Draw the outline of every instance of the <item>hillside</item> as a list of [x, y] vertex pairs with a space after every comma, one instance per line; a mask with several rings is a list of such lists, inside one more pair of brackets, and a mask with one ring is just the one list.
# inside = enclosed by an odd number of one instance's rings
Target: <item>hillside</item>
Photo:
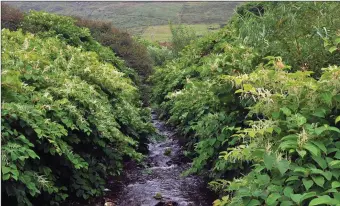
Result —
[[23, 11], [36, 10], [43, 10], [49, 12], [65, 15], [79, 16], [95, 20], [103, 20], [112, 22], [117, 28], [124, 29], [135, 35], [144, 35], [144, 32], [150, 32], [150, 29], [155, 31], [164, 28], [157, 28], [157, 26], [168, 25], [169, 21], [171, 21], [175, 24], [181, 23], [185, 24], [194, 25], [198, 24], [203, 26], [194, 26], [193, 28], [199, 33], [207, 33], [209, 25], [214, 24], [220, 25], [226, 23], [233, 13], [235, 8], [240, 3], [234, 2], [100, 2], [100, 4], [97, 2], [8, 2], [9, 4], [18, 8]]

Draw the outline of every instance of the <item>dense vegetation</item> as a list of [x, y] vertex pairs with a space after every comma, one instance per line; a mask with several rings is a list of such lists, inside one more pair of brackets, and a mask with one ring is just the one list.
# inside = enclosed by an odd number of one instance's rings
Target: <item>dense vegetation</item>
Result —
[[106, 178], [110, 175], [119, 175], [123, 168], [123, 162], [127, 159], [141, 160], [143, 156], [140, 152], [145, 151], [145, 144], [148, 135], [154, 131], [149, 122], [149, 111], [141, 107], [140, 95], [135, 83], [128, 77], [135, 73], [109, 48], [102, 46], [92, 37], [89, 29], [76, 26], [74, 19], [43, 12], [37, 12], [31, 11], [19, 24], [21, 28], [17, 31], [2, 30], [2, 73], [1, 138], [2, 197], [11, 205], [36, 205], [48, 202], [52, 205], [57, 205], [63, 202], [69, 196], [74, 196], [85, 199], [102, 194]]
[[170, 123], [178, 127], [186, 138], [188, 156], [193, 157], [193, 165], [185, 174], [199, 173], [208, 176], [213, 180], [209, 186], [221, 195], [221, 199], [215, 201], [214, 205], [334, 205], [340, 204], [340, 132], [339, 128], [340, 118], [340, 61], [340, 20], [339, 16], [340, 8], [338, 3], [310, 2], [268, 2], [244, 4], [237, 9], [237, 13], [225, 28], [218, 33], [201, 38], [185, 48], [178, 58], [157, 69], [151, 80], [154, 84], [153, 101], [164, 118]]
[[152, 61], [148, 55], [147, 49], [141, 44], [137, 41], [134, 41], [127, 32], [123, 32], [113, 27], [111, 23], [98, 21], [88, 20], [82, 19], [78, 17], [77, 20], [77, 25], [81, 27], [85, 27], [90, 29], [92, 36], [100, 43], [104, 46], [110, 47], [117, 55], [125, 60], [127, 65], [128, 66], [135, 69], [140, 76], [147, 77], [152, 73]]
[[[340, 8], [338, 2], [254, 2], [240, 6], [231, 20], [221, 31], [198, 39], [183, 27], [172, 28], [172, 46], [166, 48], [141, 39], [133, 38], [115, 28], [109, 23], [34, 11], [26, 14], [5, 5], [2, 6], [2, 41], [1, 146], [2, 197], [12, 205], [62, 205], [71, 197], [86, 199], [102, 194], [107, 176], [121, 174], [125, 160], [142, 160], [148, 138], [155, 131], [150, 123], [150, 111], [142, 106], [142, 99], [148, 102], [148, 89], [141, 84], [147, 77], [152, 84], [152, 102], [162, 118], [178, 128], [184, 138], [186, 155], [193, 159], [192, 167], [183, 175], [198, 174], [211, 179], [209, 187], [221, 196], [214, 202], [214, 206], [233, 205], [340, 205]], [[152, 66], [157, 67], [153, 73]]]
[[[146, 48], [141, 44], [130, 37], [128, 33], [120, 31], [107, 22], [99, 21], [95, 21], [84, 19], [77, 17], [73, 18], [69, 17], [62, 17], [58, 15], [49, 14], [48, 19], [44, 18], [40, 18], [43, 13], [32, 10], [26, 15], [18, 10], [9, 6], [6, 4], [2, 4], [2, 27], [14, 30], [21, 28], [25, 31], [38, 34], [42, 32], [47, 36], [49, 31], [52, 35], [57, 34], [61, 38], [65, 40], [73, 46], [80, 46], [87, 51], [95, 51], [100, 55], [100, 59], [115, 65], [122, 71], [128, 75], [133, 79], [135, 83], [140, 84], [140, 80], [137, 76], [137, 74], [145, 78], [152, 73], [152, 61], [148, 55]], [[125, 60], [125, 64], [121, 60], [121, 59]]]

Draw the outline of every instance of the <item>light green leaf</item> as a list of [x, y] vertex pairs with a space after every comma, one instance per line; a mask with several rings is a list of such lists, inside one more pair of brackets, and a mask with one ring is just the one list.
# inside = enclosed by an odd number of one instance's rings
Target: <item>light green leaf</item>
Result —
[[328, 163], [330, 164], [328, 164], [330, 168], [335, 169], [340, 169], [340, 160], [334, 160], [330, 162]]
[[303, 201], [312, 197], [315, 197], [317, 195], [316, 192], [307, 192], [309, 193], [304, 193], [301, 198], [300, 201], [301, 204]]
[[282, 108], [279, 109], [287, 116], [290, 116], [291, 114], [291, 110], [286, 107], [284, 107]]
[[243, 84], [243, 90], [246, 92], [251, 91], [253, 88], [254, 87], [250, 84]]
[[252, 199], [246, 206], [254, 206], [261, 205], [261, 202], [260, 201], [256, 199]]
[[279, 161], [277, 164], [277, 166], [282, 176], [289, 168], [290, 164], [290, 162], [288, 160], [282, 159], [284, 160]]
[[340, 116], [338, 116], [335, 120], [335, 124], [337, 124], [340, 120]]
[[327, 195], [323, 195], [325, 196], [319, 196], [319, 197], [312, 200], [309, 204], [309, 206], [320, 205], [326, 204], [327, 205], [333, 205], [334, 203], [334, 199], [333, 199]]
[[332, 172], [328, 171], [324, 171], [326, 172], [323, 172], [323, 175], [329, 182], [332, 178]]
[[340, 187], [340, 182], [338, 181], [333, 181], [331, 185], [332, 185], [332, 188], [336, 188]]
[[277, 200], [278, 199], [282, 196], [278, 193], [273, 193], [271, 194], [267, 197], [266, 202], [268, 205], [273, 205]]
[[8, 173], [3, 175], [2, 176], [2, 180], [8, 180], [10, 178], [10, 174]]
[[313, 144], [309, 142], [308, 142], [304, 144], [303, 147], [304, 148], [309, 151], [312, 155], [316, 156], [320, 156], [320, 149]]
[[299, 176], [291, 176], [285, 180], [285, 182], [294, 181], [295, 181], [299, 180]]
[[3, 175], [9, 173], [11, 169], [9, 167], [3, 166], [2, 166], [1, 170], [2, 168], [2, 173]]
[[293, 193], [294, 192], [292, 187], [288, 186], [289, 187], [285, 187], [285, 189], [283, 191], [284, 195], [288, 197], [290, 197], [291, 193], [292, 195]]
[[308, 153], [304, 150], [296, 150], [301, 157], [302, 158]]
[[340, 38], [336, 38], [334, 42], [336, 43], [334, 44], [340, 44]]
[[330, 105], [332, 102], [332, 98], [333, 96], [331, 92], [325, 92], [321, 94], [322, 101], [323, 99], [325, 103]]
[[322, 108], [317, 108], [315, 112], [314, 111], [313, 116], [318, 116], [316, 117], [324, 118], [326, 113], [326, 110]]
[[319, 141], [310, 141], [315, 145], [321, 150], [325, 153], [327, 153], [327, 149], [324, 144], [325, 143], [323, 143]]
[[300, 201], [300, 200], [302, 197], [302, 195], [300, 194], [291, 194], [290, 196], [293, 201], [299, 205]]
[[307, 119], [303, 116], [301, 114], [297, 114], [295, 115], [296, 119], [296, 122], [299, 127], [300, 127], [306, 123], [307, 121]]
[[255, 132], [253, 131], [249, 131], [248, 134], [251, 138], [254, 138], [255, 136]]
[[298, 172], [303, 173], [306, 177], [309, 172], [309, 169], [302, 167], [296, 167], [294, 170], [294, 172]]
[[306, 189], [307, 192], [313, 185], [314, 184], [312, 180], [308, 180], [307, 178], [303, 178], [302, 181]]
[[337, 47], [335, 46], [330, 47], [328, 50], [330, 50], [328, 51], [332, 53], [337, 50]]
[[320, 176], [311, 176], [313, 180], [318, 186], [323, 187], [323, 186], [325, 182], [325, 181], [324, 177]]
[[327, 164], [326, 160], [319, 156], [312, 156], [312, 159], [316, 162], [317, 162], [319, 166], [323, 169], [326, 169], [327, 168]]
[[274, 162], [275, 164], [276, 158], [272, 155], [268, 155], [267, 153], [265, 154], [264, 155], [264, 163], [267, 169], [270, 170], [272, 169]]
[[281, 206], [291, 206], [295, 204], [291, 201], [282, 201], [280, 205]]

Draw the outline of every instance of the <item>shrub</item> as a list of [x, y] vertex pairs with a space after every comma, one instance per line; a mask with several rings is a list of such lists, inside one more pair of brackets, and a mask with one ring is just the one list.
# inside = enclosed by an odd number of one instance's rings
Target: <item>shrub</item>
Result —
[[174, 56], [172, 50], [165, 46], [162, 46], [161, 43], [152, 42], [144, 39], [138, 38], [135, 40], [142, 44], [146, 47], [149, 55], [153, 62], [153, 65], [156, 66], [160, 66], [165, 65], [166, 62], [174, 58]]
[[127, 32], [123, 32], [112, 26], [112, 24], [108, 22], [89, 20], [83, 19], [76, 17], [78, 26], [85, 27], [89, 28], [93, 37], [100, 43], [105, 46], [109, 47], [120, 57], [125, 60], [126, 64], [130, 67], [137, 71], [137, 73], [143, 77], [148, 77], [152, 72], [152, 61], [148, 55], [146, 47], [133, 39]]
[[[228, 25], [220, 31], [193, 42], [184, 48], [177, 58], [157, 69], [151, 79], [154, 84], [153, 101], [161, 112], [161, 116], [167, 118], [168, 122], [178, 127], [186, 139], [188, 155], [193, 158], [193, 165], [185, 174], [198, 173], [211, 178], [210, 187], [221, 195], [221, 199], [215, 201], [214, 205], [316, 205], [321, 204], [334, 205], [339, 204], [339, 189], [338, 185], [339, 171], [339, 118], [339, 57], [340, 51], [339, 24], [332, 24], [339, 21], [337, 3], [297, 3], [269, 2], [260, 4], [260, 12], [255, 12], [257, 3], [247, 4], [242, 11], [242, 15], [236, 14]], [[300, 62], [307, 62], [308, 66], [302, 67]]]
[[[255, 100], [247, 116], [246, 126], [242, 127], [234, 136], [242, 139], [241, 144], [234, 148], [230, 148], [221, 154], [227, 164], [238, 162], [252, 162], [253, 168], [251, 172], [244, 177], [228, 182], [212, 182], [213, 187], [220, 186], [228, 192], [233, 193], [234, 197], [225, 196], [223, 200], [215, 201], [215, 205], [236, 205], [253, 204], [260, 205], [264, 204], [273, 205], [281, 204], [292, 205], [317, 205], [321, 204], [336, 205], [340, 203], [339, 194], [340, 194], [338, 178], [339, 178], [340, 140], [339, 136], [340, 132], [336, 125], [339, 121], [340, 86], [339, 81], [340, 68], [336, 66], [325, 68], [319, 81], [310, 77], [311, 72], [300, 72], [289, 73], [281, 67], [281, 58], [272, 58], [267, 65], [259, 65], [258, 69], [248, 75], [233, 77], [228, 77], [234, 84], [236, 88], [241, 88], [235, 92], [241, 94], [241, 98]], [[255, 121], [250, 117], [255, 115], [263, 117]]]
[[81, 47], [85, 51], [91, 51], [96, 52], [99, 57], [101, 61], [113, 64], [120, 71], [121, 71], [131, 78], [137, 84], [139, 80], [134, 71], [127, 67], [124, 62], [118, 57], [115, 54], [111, 49], [102, 45], [94, 40], [89, 29], [84, 27], [78, 27], [75, 23], [77, 21], [70, 17], [53, 14], [45, 12], [31, 11], [28, 15], [26, 15], [22, 24], [22, 29], [25, 31], [37, 34], [41, 37], [52, 37], [56, 36], [60, 39], [66, 42], [72, 46]]
[[337, 15], [340, 11], [339, 3], [321, 2], [312, 3], [298, 2], [292, 2], [288, 3], [278, 2], [272, 2], [268, 3], [257, 3], [245, 4], [237, 9], [241, 14], [232, 20], [237, 29], [237, 35], [241, 37], [246, 45], [257, 49], [263, 57], [268, 56], [280, 56], [295, 70], [313, 71], [315, 77], [319, 76], [321, 72], [320, 68], [327, 67], [333, 64], [339, 64], [339, 56], [332, 55], [324, 49], [323, 38], [328, 38], [335, 35], [339, 28], [340, 23], [340, 19]]
[[177, 56], [183, 49], [185, 46], [189, 45], [191, 41], [197, 39], [195, 32], [191, 29], [190, 28], [183, 25], [173, 26], [171, 22], [170, 23], [170, 28], [172, 36], [171, 42], [173, 54]]
[[20, 25], [24, 18], [24, 13], [22, 12], [18, 9], [12, 7], [5, 3], [1, 2], [1, 27], [4, 28], [8, 28], [8, 29], [13, 31], [17, 30], [20, 26]]
[[3, 29], [2, 34], [2, 141], [2, 186], [7, 195], [16, 198], [17, 204], [24, 205], [41, 204], [41, 201], [49, 200], [51, 205], [61, 203], [70, 195], [75, 195], [84, 199], [101, 194], [105, 184], [105, 178], [109, 175], [116, 175], [121, 172], [123, 158], [128, 157], [139, 160], [143, 157], [136, 151], [139, 141], [152, 131], [144, 112], [140, 107], [138, 92], [130, 80], [110, 64], [100, 62], [96, 53], [92, 52], [85, 52], [78, 48], [70, 46], [54, 37], [48, 38], [40, 38], [28, 33], [24, 35], [21, 31], [13, 32]]

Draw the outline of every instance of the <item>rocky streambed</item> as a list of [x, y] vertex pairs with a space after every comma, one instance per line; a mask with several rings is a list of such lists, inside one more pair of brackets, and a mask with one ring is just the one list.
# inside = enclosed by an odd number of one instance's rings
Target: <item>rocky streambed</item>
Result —
[[206, 183], [198, 176], [181, 177], [181, 173], [190, 167], [188, 161], [184, 161], [183, 151], [176, 137], [176, 132], [166, 126], [164, 122], [158, 120], [157, 116], [154, 112], [152, 115], [152, 121], [159, 134], [164, 137], [160, 140], [154, 141], [148, 144], [149, 155], [143, 164], [145, 166], [137, 165], [132, 162], [127, 165], [127, 168], [121, 180], [112, 182], [107, 186], [110, 191], [106, 192], [105, 201], [105, 206], [194, 206], [205, 206], [212, 205], [213, 197], [206, 187]]

